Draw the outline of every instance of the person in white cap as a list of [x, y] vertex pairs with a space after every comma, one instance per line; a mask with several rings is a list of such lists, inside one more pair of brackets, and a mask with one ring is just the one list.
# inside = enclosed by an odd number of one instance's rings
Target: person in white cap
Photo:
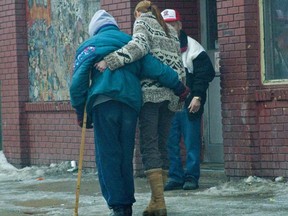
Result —
[[[200, 161], [201, 139], [201, 118], [204, 110], [204, 106], [206, 99], [206, 92], [210, 82], [212, 81], [215, 76], [215, 71], [210, 59], [202, 46], [195, 40], [187, 35], [182, 29], [181, 17], [178, 11], [173, 9], [166, 9], [160, 13], [164, 20], [175, 28], [178, 33], [179, 37], [182, 55], [182, 59], [186, 72], [186, 83], [189, 87], [191, 91], [190, 96], [186, 101], [186, 105], [183, 110], [176, 113], [172, 121], [169, 138], [167, 144], [170, 165], [169, 168], [169, 177], [164, 189], [166, 191], [179, 189], [190, 190], [198, 189], [199, 185], [198, 183], [200, 176]], [[183, 168], [180, 152], [180, 143], [182, 135], [186, 150], [186, 169]]]
[[[159, 83], [149, 79], [146, 79], [141, 81], [143, 96], [143, 105], [140, 112], [139, 120], [140, 142], [140, 150], [145, 171], [151, 190], [151, 198], [149, 203], [143, 212], [143, 216], [154, 215], [163, 216], [167, 215], [167, 211], [164, 196], [164, 190], [163, 183], [166, 182], [169, 164], [166, 145], [172, 118], [177, 110], [182, 109], [179, 105], [178, 97], [176, 99], [169, 89], [165, 88]], [[133, 29], [133, 39], [126, 45], [120, 49], [106, 56], [105, 59], [97, 64], [97, 68], [101, 70], [107, 67], [112, 70], [135, 61], [148, 53], [150, 53], [157, 58], [177, 71], [181, 78], [185, 78], [185, 72], [181, 58], [180, 47], [177, 33], [173, 27], [165, 23], [157, 6], [150, 1], [141, 1], [135, 6], [134, 14], [136, 18]]]
[[[104, 10], [99, 10], [94, 15], [89, 25], [89, 33], [91, 37], [82, 43], [78, 48], [76, 52], [73, 75], [70, 90], [71, 105], [76, 110], [78, 125], [82, 127], [85, 103], [88, 117], [87, 122], [88, 128], [94, 128], [95, 155], [98, 172], [98, 176], [102, 194], [108, 205], [112, 209], [111, 216], [132, 216], [132, 206], [135, 201], [134, 192], [133, 163], [133, 157], [137, 119], [142, 105], [142, 95], [140, 79], [145, 78], [150, 78], [173, 90], [174, 93], [184, 98], [186, 97], [187, 89], [179, 79], [177, 72], [149, 54], [139, 60], [118, 69], [114, 72], [108, 69], [103, 73], [93, 67], [95, 63], [99, 61], [109, 53], [120, 48], [126, 44], [131, 40], [131, 36], [119, 30], [118, 26], [114, 18]], [[89, 85], [89, 79], [91, 79], [91, 85]]]

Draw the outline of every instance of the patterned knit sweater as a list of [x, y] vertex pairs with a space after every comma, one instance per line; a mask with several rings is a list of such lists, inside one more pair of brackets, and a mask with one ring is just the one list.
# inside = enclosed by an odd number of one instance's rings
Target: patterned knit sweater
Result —
[[[168, 25], [170, 32], [170, 37], [167, 37], [165, 32], [152, 13], [148, 12], [149, 13], [142, 13], [141, 16], [136, 19], [133, 30], [133, 39], [126, 45], [120, 49], [108, 55], [104, 58], [110, 70], [114, 70], [124, 65], [135, 61], [143, 57], [149, 52], [154, 56], [175, 70], [179, 74], [179, 79], [183, 79], [185, 77], [185, 73], [181, 57], [180, 46], [177, 33], [172, 26]], [[156, 103], [165, 101], [169, 101], [169, 109], [172, 111], [176, 111], [180, 109], [178, 102], [179, 99], [171, 90], [164, 87], [156, 81], [147, 79], [141, 81], [142, 87], [143, 99], [143, 103], [149, 102]]]

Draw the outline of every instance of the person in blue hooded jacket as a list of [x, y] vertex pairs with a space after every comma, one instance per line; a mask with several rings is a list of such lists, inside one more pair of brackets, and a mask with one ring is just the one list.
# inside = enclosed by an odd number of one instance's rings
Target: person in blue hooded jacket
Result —
[[89, 25], [89, 34], [91, 37], [82, 43], [77, 50], [74, 65], [74, 69], [70, 91], [71, 106], [76, 110], [78, 125], [82, 127], [85, 105], [87, 113], [87, 128], [94, 128], [95, 154], [99, 180], [102, 193], [110, 209], [112, 209], [111, 215], [126, 216], [132, 215], [132, 206], [135, 201], [134, 192], [133, 165], [133, 156], [137, 119], [142, 103], [142, 96], [140, 80], [144, 78], [148, 78], [157, 80], [164, 86], [173, 90], [175, 94], [183, 101], [189, 93], [189, 89], [180, 81], [177, 73], [169, 67], [163, 64], [158, 60], [149, 54], [139, 60], [124, 66], [112, 72], [107, 68], [104, 74], [97, 70], [93, 65], [111, 52], [120, 48], [131, 40], [131, 36], [119, 30], [118, 26], [114, 18], [104, 10], [98, 10], [93, 16]]

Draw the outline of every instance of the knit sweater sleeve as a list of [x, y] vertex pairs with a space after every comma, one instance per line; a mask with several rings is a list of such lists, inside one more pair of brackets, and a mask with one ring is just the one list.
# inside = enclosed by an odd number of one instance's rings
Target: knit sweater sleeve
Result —
[[111, 53], [105, 57], [103, 58], [106, 62], [109, 69], [113, 71], [125, 65], [133, 62], [140, 59], [148, 53], [150, 49], [149, 42], [149, 40], [147, 36], [147, 29], [144, 25], [142, 21], [140, 20], [141, 21], [136, 21], [134, 25], [133, 34], [132, 40], [127, 44], [121, 48]]

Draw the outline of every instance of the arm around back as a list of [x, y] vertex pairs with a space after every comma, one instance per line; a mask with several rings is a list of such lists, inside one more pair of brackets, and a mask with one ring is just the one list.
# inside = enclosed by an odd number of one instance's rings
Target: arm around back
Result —
[[132, 40], [121, 48], [111, 53], [104, 57], [104, 59], [107, 64], [108, 68], [112, 71], [113, 71], [125, 65], [133, 62], [140, 59], [148, 53], [150, 49], [148, 38], [145, 36], [148, 34], [145, 26], [139, 22], [136, 21], [134, 25], [133, 36]]
[[180, 96], [184, 93], [186, 92], [188, 95], [188, 88], [180, 81], [178, 73], [175, 71], [170, 67], [151, 55], [152, 54], [148, 54], [141, 59], [141, 79], [147, 78], [151, 79], [156, 80], [162, 85], [168, 88], [172, 89], [175, 95]]

